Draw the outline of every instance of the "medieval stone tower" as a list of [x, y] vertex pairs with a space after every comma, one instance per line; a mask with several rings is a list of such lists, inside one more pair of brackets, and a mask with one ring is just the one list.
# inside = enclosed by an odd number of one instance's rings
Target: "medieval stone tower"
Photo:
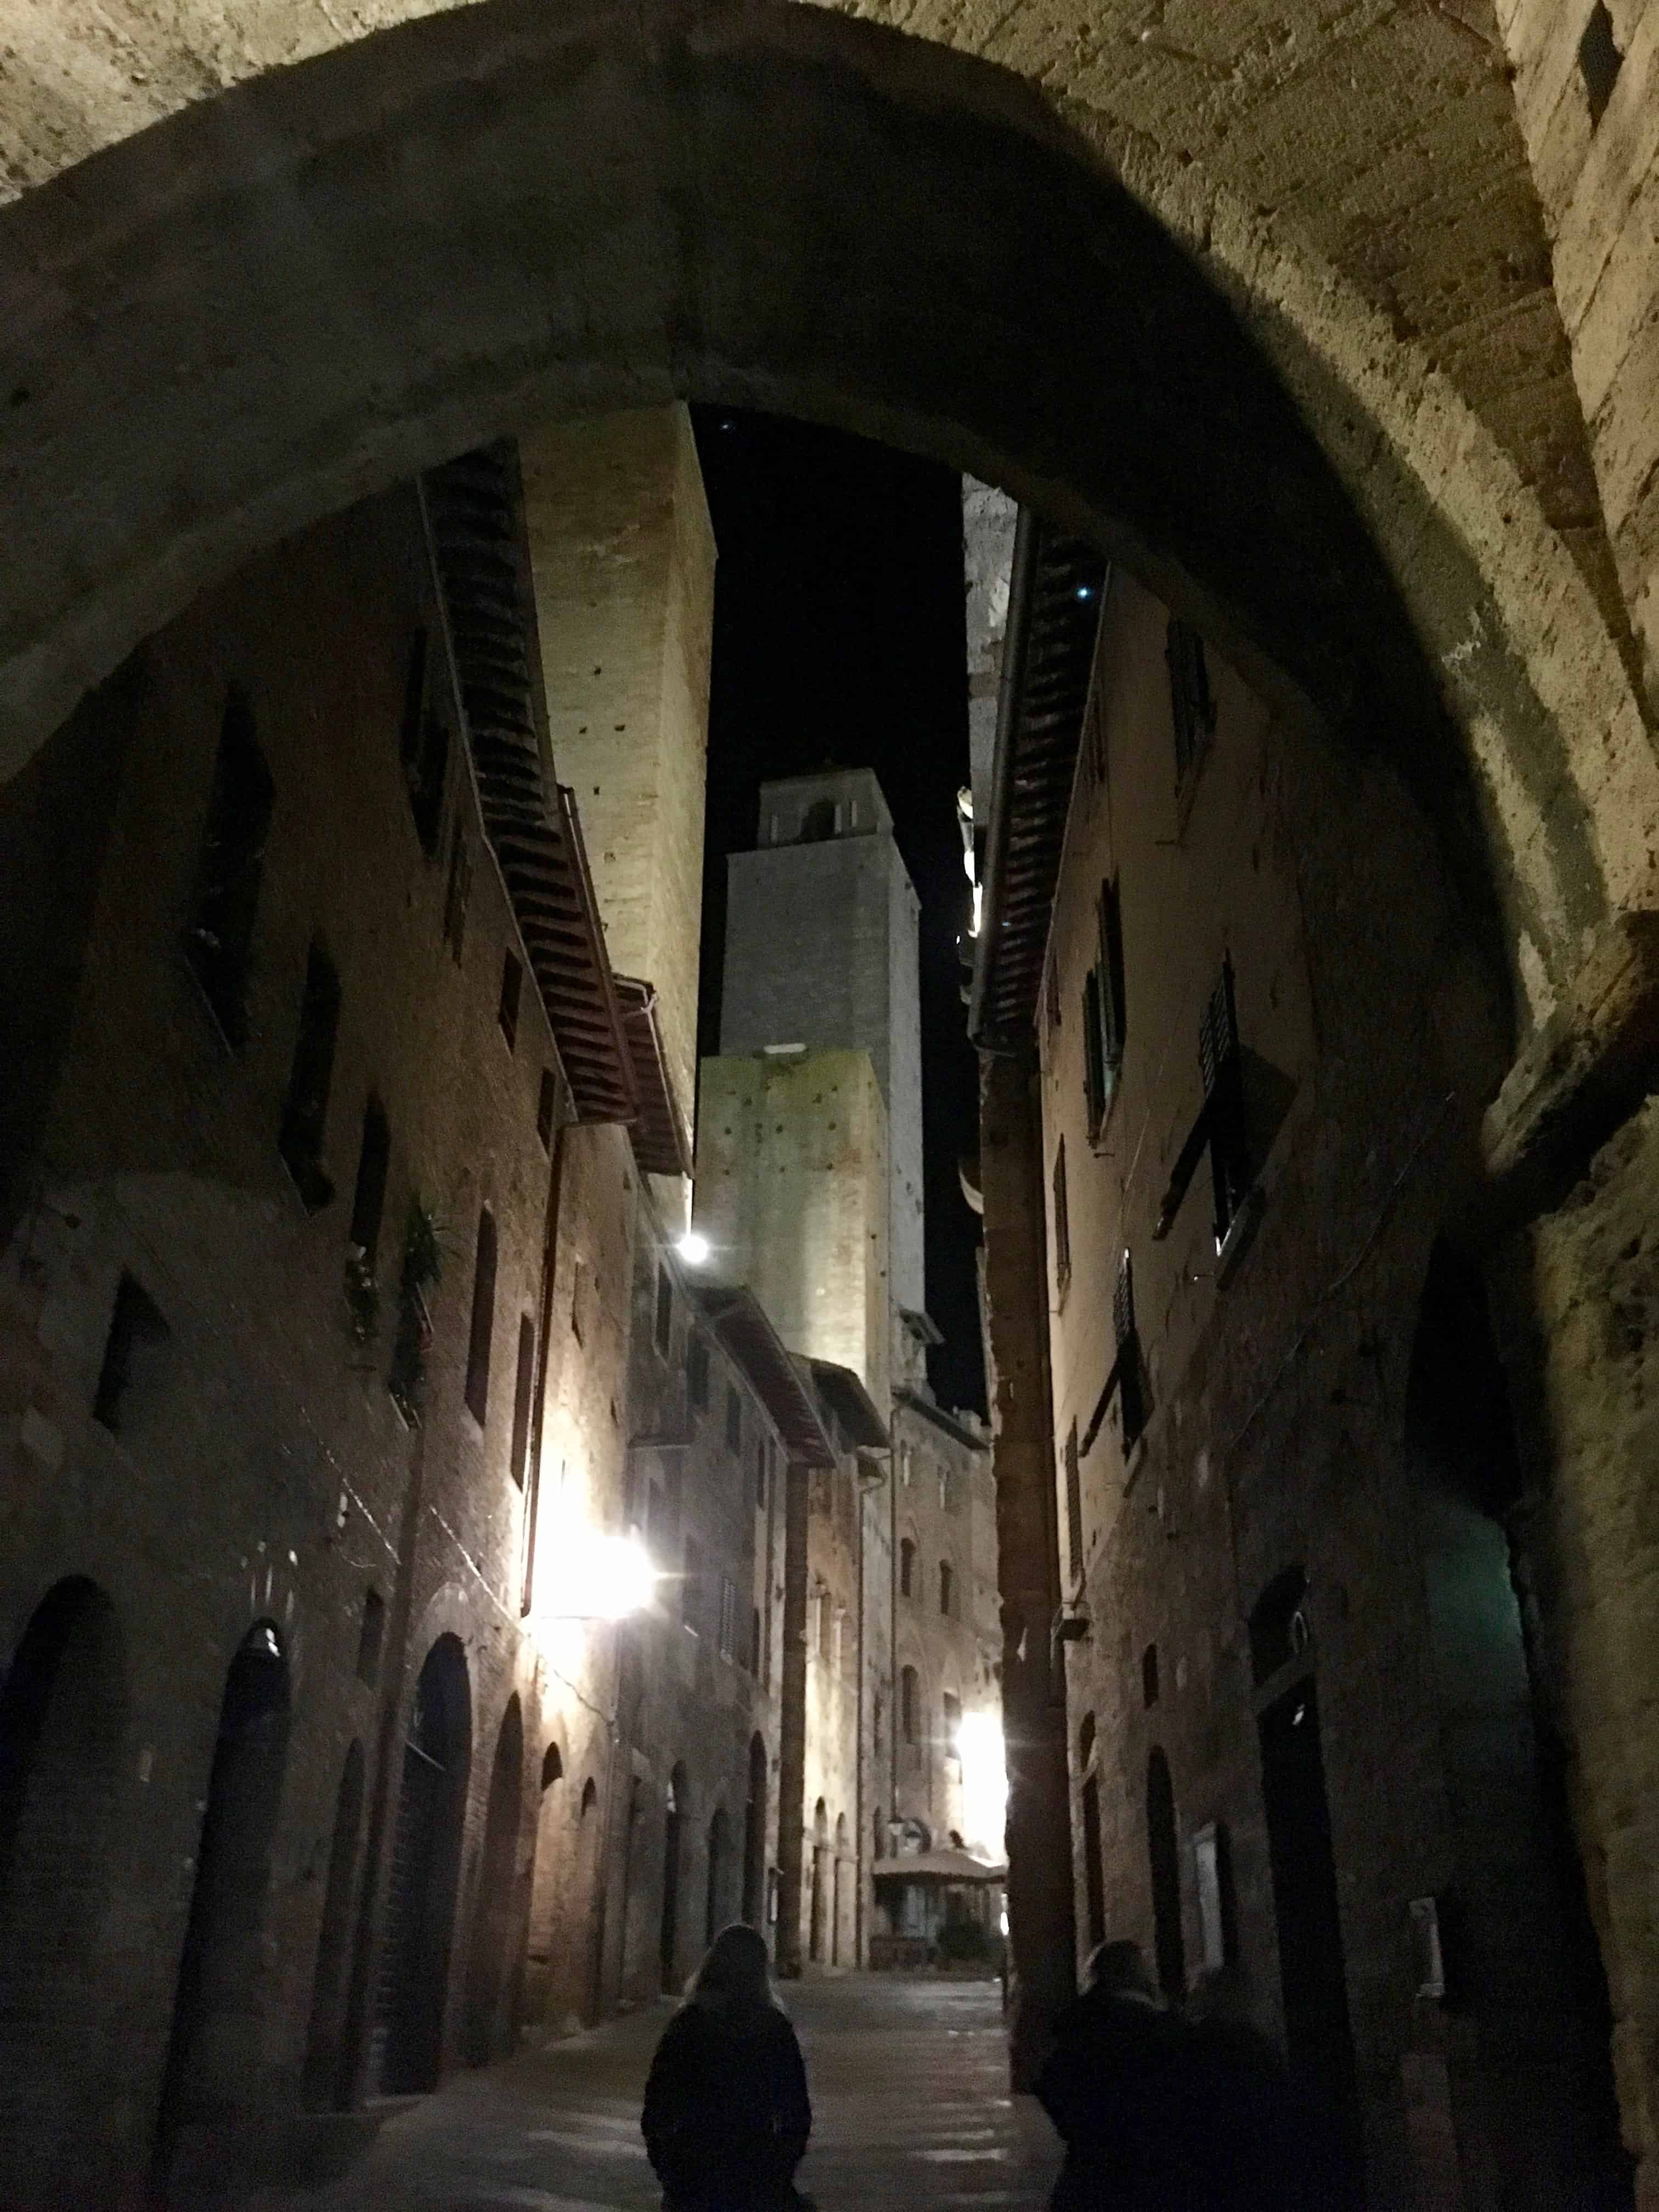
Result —
[[[762, 785], [757, 848], [731, 856], [720, 1059], [703, 1066], [703, 1120], [710, 1140], [700, 1160], [699, 1204], [753, 1218], [799, 1206], [807, 1234], [763, 1237], [751, 1262], [757, 1285], [781, 1266], [793, 1279], [762, 1289], [781, 1323], [799, 1313], [801, 1348], [857, 1366], [874, 1394], [904, 1369], [893, 1340], [904, 1311], [920, 1314], [924, 1305], [921, 1078], [917, 934], [919, 902], [895, 841], [890, 814], [873, 771], [834, 770]], [[717, 1106], [729, 1096], [746, 1101], [749, 1137]], [[716, 1188], [735, 1176], [752, 1182], [752, 1195], [738, 1206]]]

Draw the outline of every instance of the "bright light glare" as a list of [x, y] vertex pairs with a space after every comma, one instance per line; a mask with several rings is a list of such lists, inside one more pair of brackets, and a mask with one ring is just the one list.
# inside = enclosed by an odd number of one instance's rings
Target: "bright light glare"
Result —
[[690, 1267], [699, 1267], [705, 1263], [709, 1256], [710, 1248], [708, 1239], [693, 1229], [688, 1231], [679, 1239], [676, 1249], [680, 1257]]
[[993, 1709], [977, 1709], [963, 1715], [958, 1727], [963, 1776], [964, 1826], [969, 1842], [997, 1858], [1001, 1856], [1004, 1846], [1007, 1794], [1004, 1738], [999, 1714]]
[[652, 1601], [656, 1577], [646, 1549], [636, 1535], [592, 1533], [571, 1543], [563, 1559], [553, 1608], [555, 1618], [619, 1620], [645, 1608]]

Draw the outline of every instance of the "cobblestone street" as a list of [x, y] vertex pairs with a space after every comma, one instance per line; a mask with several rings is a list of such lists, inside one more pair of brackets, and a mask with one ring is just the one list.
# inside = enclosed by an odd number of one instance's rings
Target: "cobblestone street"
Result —
[[[814, 2107], [814, 2130], [799, 2181], [823, 2212], [926, 2212], [970, 2207], [1038, 2212], [1059, 2163], [1052, 2130], [1031, 2100], [1011, 2100], [996, 1984], [854, 1976], [790, 1985], [785, 2002], [803, 2039]], [[637, 2124], [647, 2069], [670, 2009], [665, 2005], [475, 2074], [465, 2074], [386, 2123], [374, 2147], [344, 2179], [319, 2191], [260, 2200], [263, 2212], [645, 2212], [659, 2202]]]

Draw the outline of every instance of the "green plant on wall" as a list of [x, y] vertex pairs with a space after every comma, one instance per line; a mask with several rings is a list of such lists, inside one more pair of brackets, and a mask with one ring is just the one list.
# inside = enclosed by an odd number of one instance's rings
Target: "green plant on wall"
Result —
[[406, 1219], [399, 1277], [398, 1317], [387, 1380], [390, 1395], [405, 1420], [412, 1426], [420, 1424], [424, 1391], [426, 1355], [432, 1338], [427, 1295], [441, 1277], [441, 1263], [437, 1221], [434, 1212], [417, 1198], [411, 1200]]

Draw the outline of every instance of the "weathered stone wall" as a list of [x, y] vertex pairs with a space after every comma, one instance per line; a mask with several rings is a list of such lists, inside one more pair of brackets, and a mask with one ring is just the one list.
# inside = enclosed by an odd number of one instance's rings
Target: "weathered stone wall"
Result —
[[826, 1052], [785, 1057], [717, 1058], [702, 1062], [697, 1139], [696, 1224], [714, 1248], [709, 1267], [717, 1276], [752, 1288], [790, 1349], [851, 1367], [881, 1409], [887, 1404], [890, 1341], [887, 1244], [889, 1191], [886, 1120], [871, 1058], [865, 1052]]
[[[1349, 2033], [1372, 2203], [1539, 2203], [1571, 2201], [1595, 2158], [1595, 1994], [1568, 1969], [1574, 1899], [1559, 1882], [1496, 1464], [1453, 1468], [1462, 1505], [1433, 1493], [1412, 1437], [1431, 1251], [1473, 1190], [1477, 1121], [1507, 1057], [1502, 987], [1397, 786], [1380, 769], [1344, 774], [1317, 737], [1261, 709], [1212, 653], [1217, 728], [1178, 805], [1162, 606], [1118, 579], [1103, 620], [1096, 679], [1106, 776], [1091, 780], [1086, 736], [1052, 940], [1059, 972], [1060, 1029], [1042, 1017], [1045, 1164], [1065, 1135], [1072, 1279], [1051, 1288], [1057, 1514], [1069, 1519], [1066, 1438], [1079, 1428], [1079, 1609], [1090, 1626], [1066, 1668], [1079, 1950], [1103, 1934], [1137, 1936], [1178, 1988], [1226, 1954], [1243, 1962], [1261, 2011], [1343, 2094], [1329, 2052]], [[1346, 2028], [1333, 2014], [1316, 2052], [1282, 1942], [1304, 1957], [1324, 1939], [1304, 1924], [1308, 1876], [1281, 1894], [1287, 1844], [1273, 1733], [1279, 1701], [1293, 1692], [1322, 1751]], [[1235, 977], [1253, 1196], [1218, 1255], [1207, 1150], [1178, 1206], [1164, 1199], [1167, 1177], [1201, 1103], [1197, 1026], [1225, 951]], [[1094, 903], [1103, 876], [1121, 886], [1127, 1019], [1122, 1077], [1097, 1141], [1089, 1139], [1079, 1036], [1083, 974], [1099, 957]], [[1085, 1452], [1114, 1356], [1110, 1294], [1126, 1248], [1133, 1261], [1145, 1432], [1125, 1457], [1120, 1390]], [[1437, 1900], [1449, 1983], [1444, 2007], [1423, 1999], [1413, 1900]], [[1174, 1788], [1175, 1887], [1158, 1911], [1152, 1771], [1161, 1758]], [[1230, 1878], [1218, 1924], [1201, 1911], [1195, 1846], [1207, 1831], [1221, 1837]], [[1291, 1643], [1272, 1646], [1259, 1609], [1280, 1576], [1306, 1574]], [[1449, 1512], [1491, 1540], [1449, 1534]], [[1481, 1796], [1510, 1812], [1483, 1825]]]
[[[107, 1595], [125, 1655], [125, 1704], [104, 1807], [104, 1862], [86, 1899], [89, 1974], [68, 2075], [47, 1960], [8, 2021], [11, 2090], [36, 2105], [70, 2087], [79, 2123], [51, 2144], [64, 2163], [8, 2172], [8, 2203], [118, 2196], [148, 2165], [227, 1668], [250, 1627], [267, 1623], [284, 1658], [291, 1705], [281, 1802], [268, 1835], [269, 1883], [238, 2013], [214, 2015], [182, 2078], [229, 2083], [246, 2137], [292, 2121], [304, 2094], [325, 2103], [362, 2075], [404, 1737], [417, 1671], [439, 1636], [459, 1639], [469, 1746], [447, 1968], [437, 1982], [434, 2062], [492, 2045], [513, 2013], [513, 1930], [526, 1903], [509, 1869], [530, 1851], [534, 1786], [550, 1727], [533, 1651], [520, 1629], [525, 1472], [510, 1465], [520, 1316], [538, 1327], [550, 1159], [537, 1128], [542, 1083], [557, 1062], [534, 988], [526, 985], [511, 1048], [495, 1019], [505, 957], [525, 957], [484, 842], [459, 741], [453, 737], [440, 853], [463, 841], [473, 872], [459, 958], [444, 938], [446, 866], [421, 851], [398, 753], [410, 647], [418, 627], [439, 635], [417, 511], [407, 491], [364, 506], [280, 549], [150, 643], [119, 686], [87, 703], [63, 745], [99, 761], [109, 825], [101, 853], [89, 837], [63, 887], [75, 919], [57, 954], [58, 1024], [28, 1061], [9, 1066], [10, 1124], [35, 1139], [12, 1181], [0, 1360], [6, 1427], [0, 1646], [11, 1655], [46, 1593], [79, 1576]], [[229, 1052], [181, 951], [229, 686], [242, 686], [274, 787], [247, 971], [246, 1048]], [[311, 943], [325, 944], [340, 979], [338, 1025], [313, 1206], [308, 1211], [276, 1150]], [[408, 1428], [386, 1389], [409, 1210], [418, 1200], [437, 1228], [422, 1426]], [[366, 1098], [374, 1095], [391, 1126], [390, 1170], [374, 1264], [379, 1312], [347, 1304], [348, 1226]], [[500, 1244], [483, 1423], [463, 1402], [480, 1203], [494, 1209]], [[322, 2006], [313, 2010], [337, 1790], [354, 1744], [366, 1770]], [[94, 1417], [122, 1275], [137, 1282], [167, 1324], [165, 1343], [139, 1336], [119, 1404]], [[511, 1698], [522, 1729], [522, 1774], [507, 1774], [509, 1834], [488, 1820], [492, 1765]], [[4, 2131], [14, 2156], [53, 2135], [45, 2111]], [[371, 1601], [384, 1607], [378, 1649], [362, 1633]], [[307, 2048], [319, 2021], [349, 2050]], [[178, 2155], [198, 2154], [186, 2104]], [[491, 1888], [507, 1843], [507, 1888]]]
[[1653, 306], [1659, 279], [1659, 240], [1653, 217], [1659, 185], [1659, 33], [1642, 0], [1613, 0], [1610, 7], [1561, 9], [1534, 0], [1503, 0], [1496, 11], [1513, 71], [1516, 112], [1543, 215], [1554, 291], [1589, 442], [1602, 518], [1639, 651], [1650, 702], [1659, 694], [1659, 477], [1654, 426], [1659, 379], [1659, 332]]

